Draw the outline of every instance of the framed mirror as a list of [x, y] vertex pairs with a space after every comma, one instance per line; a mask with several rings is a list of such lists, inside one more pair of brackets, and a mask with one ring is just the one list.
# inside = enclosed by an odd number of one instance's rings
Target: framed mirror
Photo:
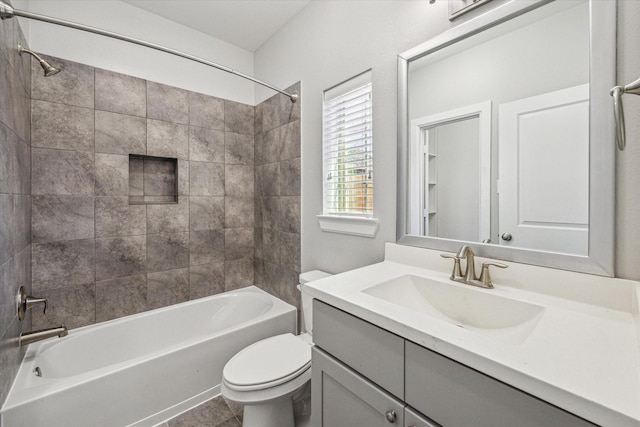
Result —
[[616, 2], [583, 0], [537, 1], [512, 0], [398, 56], [398, 208], [397, 233], [398, 243], [455, 252], [462, 244], [470, 244], [480, 256], [609, 276], [614, 274], [615, 149], [613, 115], [608, 91], [615, 85]]

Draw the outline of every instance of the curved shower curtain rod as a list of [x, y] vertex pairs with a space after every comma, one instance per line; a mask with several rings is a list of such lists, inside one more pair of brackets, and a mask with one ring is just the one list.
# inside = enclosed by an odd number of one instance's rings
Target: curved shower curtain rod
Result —
[[15, 17], [21, 17], [67, 27], [100, 35], [139, 45], [167, 53], [187, 59], [221, 70], [238, 76], [271, 89], [288, 97], [294, 104], [298, 98], [298, 94], [290, 94], [272, 85], [248, 75], [225, 66], [182, 52], [138, 39], [101, 29], [60, 19], [15, 9], [10, 5], [0, 0], [0, 18], [4, 20]]

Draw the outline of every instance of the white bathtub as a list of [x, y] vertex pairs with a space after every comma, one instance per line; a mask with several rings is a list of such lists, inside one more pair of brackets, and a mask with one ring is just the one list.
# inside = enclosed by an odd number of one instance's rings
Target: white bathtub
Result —
[[[0, 415], [2, 427], [86, 427], [153, 426], [218, 395], [224, 365], [237, 351], [258, 340], [281, 333], [296, 332], [296, 308], [252, 286], [247, 288], [72, 330], [67, 337], [51, 339], [30, 345]], [[40, 368], [42, 377], [35, 374], [36, 367]]]

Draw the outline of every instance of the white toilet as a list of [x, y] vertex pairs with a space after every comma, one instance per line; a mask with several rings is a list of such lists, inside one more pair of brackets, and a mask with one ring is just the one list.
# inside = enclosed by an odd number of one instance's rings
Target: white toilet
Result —
[[[302, 318], [301, 335], [296, 336], [290, 333], [274, 336], [252, 344], [239, 352], [227, 362], [223, 370], [223, 378], [221, 388], [222, 395], [230, 400], [244, 405], [243, 427], [294, 427], [293, 401], [300, 395], [311, 378], [312, 317], [311, 308], [311, 299], [301, 288]], [[330, 274], [317, 270], [300, 274], [299, 280], [302, 285], [311, 281], [330, 276]]]

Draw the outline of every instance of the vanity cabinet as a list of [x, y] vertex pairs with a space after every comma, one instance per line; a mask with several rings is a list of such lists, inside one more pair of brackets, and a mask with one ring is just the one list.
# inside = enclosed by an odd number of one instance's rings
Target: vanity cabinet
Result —
[[594, 424], [468, 367], [315, 299], [313, 305], [315, 347], [312, 358], [312, 427], [353, 427], [396, 426], [412, 427], [503, 426], [534, 427], [544, 426], [593, 427]]

